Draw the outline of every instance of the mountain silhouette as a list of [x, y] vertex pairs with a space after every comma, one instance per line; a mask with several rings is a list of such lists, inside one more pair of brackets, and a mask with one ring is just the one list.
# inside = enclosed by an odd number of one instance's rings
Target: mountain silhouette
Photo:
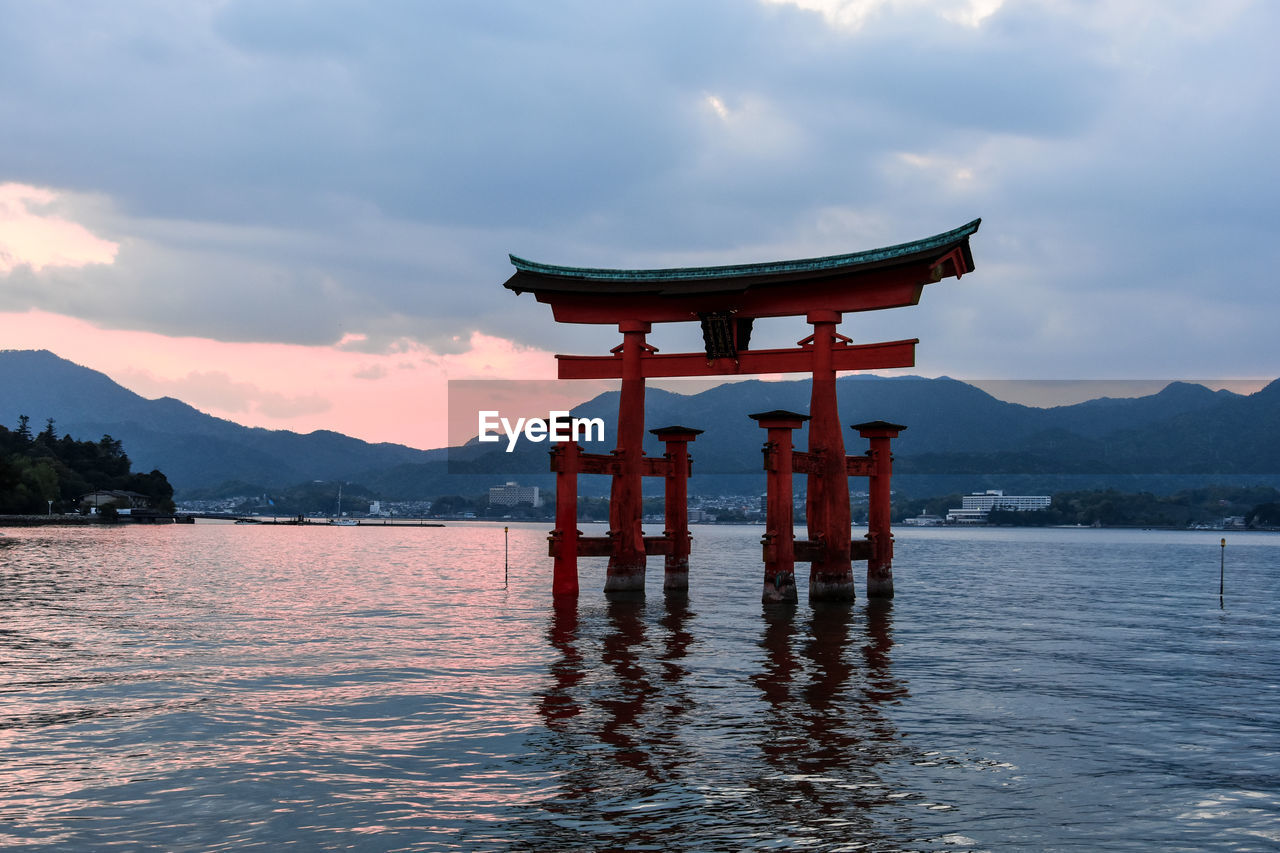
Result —
[[[917, 494], [992, 488], [1033, 489], [1117, 487], [1173, 490], [1208, 481], [1244, 477], [1263, 484], [1280, 483], [1280, 379], [1250, 396], [1174, 381], [1158, 393], [1136, 398], [1099, 398], [1067, 406], [1040, 408], [1003, 401], [956, 378], [841, 376], [836, 385], [843, 424], [881, 419], [909, 426], [894, 443], [896, 480]], [[308, 434], [248, 427], [208, 415], [174, 398], [147, 399], [124, 388], [105, 375], [43, 351], [0, 351], [0, 421], [13, 428], [23, 413], [37, 430], [51, 416], [59, 433], [92, 440], [106, 433], [122, 441], [137, 470], [162, 469], [179, 493], [236, 480], [274, 489], [311, 480], [357, 481], [388, 499], [431, 498], [445, 493], [476, 494], [506, 479], [551, 488], [546, 445], [522, 442], [513, 453], [502, 452], [506, 443], [424, 451], [390, 443], [374, 444], [323, 429]], [[650, 387], [646, 393], [646, 429], [678, 424], [705, 430], [692, 445], [695, 490], [749, 493], [763, 489], [760, 451], [765, 435], [747, 415], [773, 409], [808, 410], [809, 382], [747, 380], [687, 395]], [[618, 393], [609, 391], [574, 408], [575, 417], [601, 417], [607, 426], [605, 440], [586, 449], [604, 453], [614, 446]], [[582, 494], [608, 494], [607, 477], [583, 477]], [[845, 433], [848, 454], [863, 453], [866, 444], [851, 430]], [[646, 454], [661, 455], [661, 442], [646, 434]], [[795, 435], [797, 448], [806, 447], [806, 430]]]

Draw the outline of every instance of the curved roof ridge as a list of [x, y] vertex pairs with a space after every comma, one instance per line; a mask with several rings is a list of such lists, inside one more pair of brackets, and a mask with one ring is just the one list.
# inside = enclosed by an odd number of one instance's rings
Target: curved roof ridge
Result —
[[697, 267], [650, 269], [615, 269], [561, 266], [541, 263], [509, 255], [511, 263], [521, 272], [585, 280], [630, 281], [641, 282], [651, 280], [666, 281], [764, 275], [837, 269], [847, 266], [880, 262], [941, 248], [962, 241], [976, 232], [981, 222], [979, 218], [955, 229], [920, 240], [858, 252], [796, 260]]

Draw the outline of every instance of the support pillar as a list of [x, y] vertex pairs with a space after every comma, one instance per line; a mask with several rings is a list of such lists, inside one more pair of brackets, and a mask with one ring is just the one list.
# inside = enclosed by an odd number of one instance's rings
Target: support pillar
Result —
[[688, 481], [691, 471], [691, 461], [688, 449], [689, 443], [704, 431], [680, 426], [670, 426], [664, 428], [651, 430], [664, 444], [666, 450], [664, 457], [667, 463], [664, 497], [665, 536], [669, 543], [669, 550], [665, 556], [664, 575], [664, 592], [679, 592], [688, 590], [688, 560], [691, 548], [691, 536], [688, 529]]
[[764, 447], [764, 465], [766, 472], [766, 531], [762, 540], [765, 567], [762, 596], [762, 603], [794, 602], [798, 599], [793, 571], [795, 561], [792, 476], [793, 472], [793, 447], [792, 432], [802, 426], [809, 416], [777, 409], [770, 412], [749, 415], [767, 430], [767, 441]]
[[855, 596], [849, 547], [851, 520], [843, 438], [839, 421], [833, 353], [837, 340], [843, 343], [849, 340], [835, 331], [842, 317], [840, 311], [811, 311], [806, 318], [815, 331], [806, 342], [814, 349], [809, 431], [809, 451], [819, 459], [818, 471], [809, 475], [807, 489], [807, 521], [810, 540], [822, 543], [811, 564], [809, 600], [853, 600]]
[[890, 525], [892, 456], [890, 446], [891, 439], [896, 438], [906, 426], [880, 421], [875, 421], [852, 426], [864, 438], [870, 439], [870, 448], [868, 452], [872, 467], [869, 479], [868, 539], [872, 545], [867, 567], [867, 595], [871, 598], [892, 598], [894, 594], [892, 570], [893, 548], [894, 543]]
[[577, 567], [578, 547], [581, 534], [577, 527], [578, 476], [582, 451], [580, 446], [574, 442], [559, 443], [552, 451], [552, 467], [556, 474], [556, 526], [550, 535], [553, 556], [553, 597], [577, 597], [579, 590]]
[[577, 475], [581, 466], [582, 448], [575, 442], [558, 443], [552, 452], [552, 470], [556, 472], [556, 527], [550, 536], [554, 558], [552, 573], [552, 597], [577, 597], [577, 542], [583, 533], [577, 527]]
[[651, 323], [636, 321], [619, 322], [619, 330], [623, 333], [622, 356], [622, 374], [617, 431], [617, 447], [614, 452], [619, 460], [619, 471], [614, 475], [611, 490], [609, 535], [612, 541], [612, 552], [609, 560], [605, 584], [605, 592], [643, 590], [645, 581], [645, 553], [642, 529], [642, 469], [645, 385], [642, 364], [643, 354], [655, 350], [645, 343], [645, 336], [651, 329]]

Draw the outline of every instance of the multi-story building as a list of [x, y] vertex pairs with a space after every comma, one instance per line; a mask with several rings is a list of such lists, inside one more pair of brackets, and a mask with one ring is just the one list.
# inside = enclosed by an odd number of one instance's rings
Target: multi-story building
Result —
[[521, 503], [528, 503], [535, 507], [541, 506], [540, 489], [535, 486], [522, 486], [513, 481], [509, 481], [503, 486], [494, 486], [489, 489], [489, 505], [515, 506]]
[[949, 509], [947, 515], [947, 522], [959, 524], [979, 524], [986, 523], [989, 514], [993, 509], [1015, 511], [1032, 511], [1048, 509], [1051, 504], [1051, 496], [1027, 496], [1005, 495], [1003, 490], [989, 490], [985, 492], [962, 496], [962, 507]]

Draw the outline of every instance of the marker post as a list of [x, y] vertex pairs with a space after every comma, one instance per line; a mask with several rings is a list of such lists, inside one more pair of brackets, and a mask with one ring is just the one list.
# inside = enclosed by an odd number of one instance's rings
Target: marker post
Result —
[[1225, 554], [1226, 540], [1224, 536], [1220, 542], [1220, 605], [1224, 594], [1225, 559]]

